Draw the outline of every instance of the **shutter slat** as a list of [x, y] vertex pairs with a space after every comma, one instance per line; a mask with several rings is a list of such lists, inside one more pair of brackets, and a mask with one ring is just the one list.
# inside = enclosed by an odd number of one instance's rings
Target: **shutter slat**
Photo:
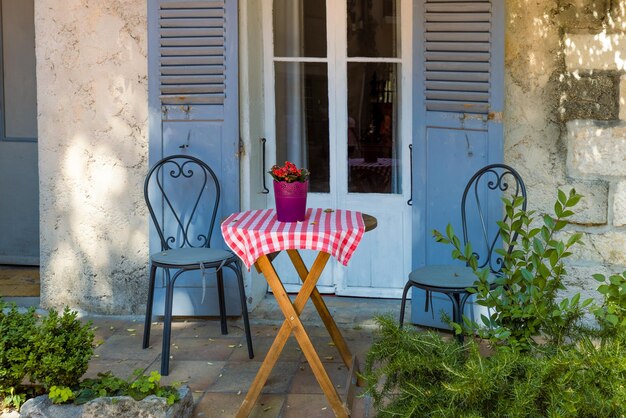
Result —
[[457, 91], [480, 92], [488, 92], [489, 88], [489, 83], [483, 82], [467, 82], [445, 81], [426, 81], [425, 84], [427, 90], [436, 90]]
[[430, 3], [426, 4], [426, 12], [452, 12], [456, 13], [461, 12], [475, 13], [486, 12], [491, 12], [491, 3], [483, 3], [473, 2], [471, 3]]
[[161, 38], [178, 37], [199, 37], [203, 36], [208, 37], [224, 37], [224, 32], [223, 28], [161, 28]]
[[160, 49], [162, 57], [169, 56], [224, 56], [224, 47], [215, 47], [211, 46], [203, 47], [195, 46], [193, 47], [163, 47]]
[[182, 1], [180, 2], [172, 2], [162, 3], [160, 7], [162, 9], [194, 9], [217, 8], [224, 8], [224, 1]]
[[160, 11], [160, 18], [203, 18], [224, 17], [224, 8], [204, 8], [202, 9], [166, 9]]
[[213, 37], [188, 37], [166, 38], [161, 38], [160, 42], [161, 46], [222, 46], [224, 43], [224, 38], [221, 36], [217, 36]]
[[224, 18], [182, 18], [178, 19], [176, 18], [174, 19], [161, 19], [160, 23], [162, 28], [180, 28], [191, 27], [214, 28], [223, 28], [224, 24]]
[[490, 57], [490, 53], [478, 52], [458, 52], [454, 51], [446, 52], [438, 52], [426, 52], [425, 56], [428, 61], [442, 61], [465, 62], [488, 62]]
[[437, 22], [426, 22], [425, 24], [427, 32], [489, 32], [490, 28], [490, 22], [463, 22], [459, 23]]
[[427, 51], [468, 51], [485, 52], [489, 52], [490, 48], [488, 43], [481, 43], [459, 42], [426, 42], [425, 46]]
[[161, 75], [223, 75], [225, 68], [223, 65], [192, 65], [188, 66], [180, 65], [174, 65], [170, 66], [161, 66]]
[[485, 32], [428, 32], [425, 36], [425, 41], [440, 41], [444, 42], [448, 41], [453, 42], [490, 42], [490, 34]]
[[223, 56], [182, 56], [178, 57], [161, 57], [161, 66], [178, 65], [224, 65], [225, 60]]
[[225, 78], [223, 75], [203, 75], [161, 75], [160, 80], [162, 85], [181, 84], [224, 84]]
[[223, 95], [161, 95], [160, 98], [162, 104], [170, 105], [179, 104], [204, 104], [219, 105], [223, 105], [225, 100], [225, 96]]
[[426, 13], [426, 21], [429, 22], [489, 22], [490, 18], [490, 13]]
[[489, 98], [489, 93], [474, 92], [454, 91], [444, 91], [434, 90], [436, 91], [426, 90], [426, 98], [436, 100], [462, 101], [475, 102], [487, 102]]
[[490, 64], [486, 62], [428, 62], [425, 65], [427, 71], [455, 71], [488, 72], [490, 69]]
[[206, 84], [199, 85], [191, 84], [182, 84], [180, 85], [161, 85], [161, 90], [162, 94], [178, 94], [201, 93], [224, 93], [224, 85]]
[[426, 80], [441, 81], [456, 81], [489, 82], [489, 72], [471, 72], [449, 71], [426, 71]]
[[489, 109], [489, 103], [471, 103], [455, 101], [436, 101], [427, 101], [426, 106], [427, 110], [432, 111], [454, 112], [467, 113], [473, 113], [484, 114], [488, 113]]

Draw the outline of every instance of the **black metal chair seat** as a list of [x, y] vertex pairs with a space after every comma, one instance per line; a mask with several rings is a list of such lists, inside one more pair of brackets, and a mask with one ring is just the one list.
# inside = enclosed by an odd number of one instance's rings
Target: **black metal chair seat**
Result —
[[[448, 265], [430, 265], [418, 269], [410, 273], [409, 277], [409, 281], [413, 286], [432, 291], [444, 293], [461, 292], [465, 292], [467, 288], [472, 287], [477, 278], [472, 269], [466, 266]], [[491, 281], [495, 280], [495, 276], [490, 276]]]
[[223, 264], [237, 262], [238, 258], [231, 252], [226, 250], [200, 247], [202, 248], [179, 248], [161, 251], [150, 256], [152, 262], [163, 266], [167, 265], [180, 267], [187, 266], [191, 268], [216, 268]]
[[182, 274], [194, 270], [209, 270], [216, 275], [218, 301], [222, 334], [228, 334], [227, 327], [224, 288], [224, 268], [234, 271], [237, 280], [249, 358], [254, 358], [248, 315], [244, 283], [239, 258], [229, 251], [219, 248], [211, 248], [211, 239], [220, 199], [220, 188], [218, 180], [212, 169], [204, 162], [194, 157], [182, 155], [173, 155], [162, 159], [151, 168], [144, 183], [144, 195], [153, 223], [161, 241], [161, 251], [151, 254], [149, 284], [143, 339], [143, 349], [147, 348], [149, 344], [157, 267], [163, 269], [163, 279], [165, 290], [164, 323], [161, 359], [161, 374], [165, 376], [169, 374], [170, 345], [175, 283]]
[[[480, 245], [473, 247], [479, 270], [489, 269], [488, 281], [494, 286], [496, 277], [502, 272], [503, 260], [496, 250], [500, 247], [501, 235], [496, 220], [506, 221], [508, 217], [500, 207], [492, 202], [500, 202], [505, 195], [510, 198], [523, 197], [522, 210], [526, 210], [526, 189], [521, 176], [512, 168], [504, 164], [491, 164], [480, 169], [469, 180], [464, 190], [461, 200], [461, 218], [463, 234], [463, 245], [468, 244], [470, 227], [474, 227], [479, 233], [474, 238], [478, 238]], [[465, 304], [472, 293], [468, 289], [474, 288], [477, 277], [470, 266], [452, 265], [428, 265], [417, 269], [410, 273], [402, 295], [400, 318], [400, 327], [403, 327], [407, 295], [411, 288], [416, 287], [426, 291], [426, 310], [430, 299], [430, 292], [444, 293], [453, 303], [453, 322], [461, 324]], [[512, 245], [506, 249], [509, 254], [513, 249]], [[515, 242], [517, 235], [514, 235], [510, 242]], [[464, 339], [460, 334], [458, 340]]]

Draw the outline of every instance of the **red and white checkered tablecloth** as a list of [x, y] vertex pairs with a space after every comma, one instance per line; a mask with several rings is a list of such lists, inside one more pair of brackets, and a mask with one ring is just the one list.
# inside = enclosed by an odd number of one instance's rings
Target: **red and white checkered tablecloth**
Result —
[[361, 212], [345, 210], [330, 210], [308, 208], [304, 222], [278, 222], [275, 209], [255, 210], [231, 214], [221, 225], [221, 231], [226, 243], [236, 255], [240, 257], [248, 269], [262, 255], [289, 249], [307, 249], [328, 252], [344, 265], [346, 265], [359, 244], [365, 231], [365, 227]]

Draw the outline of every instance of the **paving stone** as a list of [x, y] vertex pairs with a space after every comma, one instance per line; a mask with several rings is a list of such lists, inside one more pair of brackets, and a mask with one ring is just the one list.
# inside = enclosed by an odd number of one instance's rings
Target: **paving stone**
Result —
[[[314, 375], [308, 362], [301, 362], [299, 367], [294, 376], [289, 391], [290, 394], [324, 394]], [[348, 368], [344, 365], [340, 363], [334, 363], [324, 362], [323, 365], [338, 393], [341, 397], [345, 392], [346, 388], [345, 388], [348, 376]]]
[[[274, 338], [277, 332], [277, 331], [270, 337], [252, 337], [255, 357], [254, 358], [255, 361], [263, 361], [267, 354], [269, 349], [274, 341]], [[303, 357], [302, 353], [294, 337], [290, 337], [282, 351], [280, 356], [279, 361], [300, 361]], [[237, 347], [229, 358], [228, 361], [244, 361], [248, 360], [248, 354], [245, 338], [241, 347]]]
[[170, 356], [175, 360], [193, 360], [216, 361], [225, 361], [230, 357], [239, 344], [243, 345], [241, 341], [241, 337], [233, 338], [208, 338], [204, 339], [198, 338], [176, 338], [172, 337], [171, 341]]
[[312, 418], [330, 418], [335, 416], [333, 411], [326, 398], [323, 394], [289, 394], [286, 398], [286, 402], [283, 408], [283, 413], [280, 418], [299, 418], [303, 417]]
[[[177, 382], [187, 385], [195, 393], [198, 391], [204, 392], [210, 386], [216, 382], [226, 363], [224, 362], [210, 362], [197, 360], [195, 361], [186, 361], [181, 360], [170, 362], [169, 376], [162, 376], [161, 383], [167, 385]], [[160, 356], [159, 359], [157, 371], [160, 369]]]
[[[258, 371], [262, 362], [252, 361], [247, 362], [228, 362], [223, 369], [220, 376], [214, 384], [209, 387], [209, 392], [217, 392], [246, 393]], [[263, 389], [262, 393], [286, 393], [293, 377], [299, 365], [299, 362], [285, 362], [279, 361], [273, 369]]]
[[160, 345], [154, 343], [154, 338], [152, 341], [152, 348], [142, 349], [141, 336], [134, 336], [115, 334], [105, 340], [105, 343], [95, 349], [94, 354], [98, 355], [100, 359], [142, 360], [151, 356], [156, 355], [160, 352]]
[[[235, 416], [245, 397], [245, 393], [240, 394], [216, 393], [207, 393], [200, 401], [197, 405], [194, 411], [194, 417], [201, 418], [216, 418], [231, 417]], [[274, 395], [268, 394], [266, 395], [261, 395], [250, 415], [250, 418], [270, 418], [279, 417], [285, 401], [285, 395]]]
[[[148, 372], [152, 370], [159, 370], [161, 365], [154, 365], [157, 358], [161, 358], [158, 355], [151, 355], [142, 360], [132, 360], [110, 359], [95, 358], [90, 361], [88, 370], [83, 376], [83, 378], [97, 378], [97, 373], [103, 373], [110, 371], [113, 375], [127, 380], [132, 375], [134, 370], [141, 369]], [[155, 354], [157, 353], [151, 352], [151, 354]]]

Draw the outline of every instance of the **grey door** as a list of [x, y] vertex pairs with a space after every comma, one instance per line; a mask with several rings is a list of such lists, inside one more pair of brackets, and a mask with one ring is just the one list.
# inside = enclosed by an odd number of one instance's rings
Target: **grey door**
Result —
[[35, 71], [35, 42], [33, 0], [0, 0], [0, 264], [39, 265], [39, 235], [37, 129], [36, 80]]
[[[165, 156], [176, 154], [188, 154], [202, 159], [216, 172], [222, 192], [217, 221], [239, 210], [239, 146], [237, 44], [237, 0], [201, 1], [160, 0], [148, 2], [149, 24], [149, 48], [150, 164]], [[203, 280], [200, 272], [187, 272], [178, 279], [174, 296], [174, 315], [218, 315], [215, 273], [206, 272], [206, 288], [203, 292]], [[241, 312], [235, 275], [227, 268], [224, 272], [228, 315], [235, 315]], [[164, 288], [156, 288], [154, 315], [161, 315], [163, 311]], [[219, 226], [216, 224], [210, 246], [219, 248], [224, 246]], [[151, 252], [160, 251], [159, 238], [151, 229], [150, 242]], [[186, 198], [192, 205], [192, 197], [182, 194], [178, 197], [184, 205]], [[160, 281], [157, 276], [157, 287]]]
[[[460, 203], [463, 190], [471, 175], [481, 167], [490, 163], [501, 162], [503, 157], [503, 131], [502, 126], [503, 90], [504, 0], [418, 0], [415, 4], [414, 31], [416, 52], [414, 66], [416, 76], [414, 93], [415, 125], [413, 171], [414, 175], [413, 236], [413, 268], [426, 265], [452, 263], [450, 247], [435, 242], [432, 238], [432, 229], [444, 230], [450, 222], [457, 233], [461, 234]], [[438, 313], [443, 309], [451, 316], [450, 301], [444, 296], [435, 294], [434, 315], [424, 312], [424, 291], [413, 289], [413, 322], [426, 325], [442, 326]], [[470, 302], [467, 309], [473, 309]], [[474, 315], [466, 310], [466, 315]]]

